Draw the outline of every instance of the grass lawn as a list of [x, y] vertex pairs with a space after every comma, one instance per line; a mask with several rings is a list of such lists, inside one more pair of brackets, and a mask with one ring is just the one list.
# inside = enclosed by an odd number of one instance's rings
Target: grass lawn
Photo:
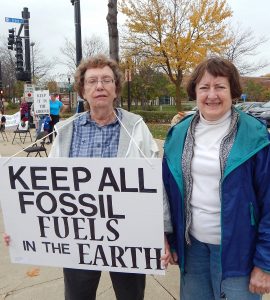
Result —
[[147, 123], [147, 125], [149, 128], [154, 138], [159, 139], [160, 139], [164, 140], [170, 127], [170, 124], [161, 124], [151, 123]]

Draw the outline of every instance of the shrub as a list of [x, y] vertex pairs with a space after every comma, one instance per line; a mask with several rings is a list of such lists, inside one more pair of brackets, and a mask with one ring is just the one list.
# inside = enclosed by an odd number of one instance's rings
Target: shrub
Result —
[[61, 119], [66, 119], [74, 115], [76, 113], [65, 112], [61, 112], [60, 115]]
[[6, 110], [10, 110], [19, 109], [19, 104], [18, 103], [8, 102], [7, 107], [6, 105]]
[[170, 123], [171, 121], [171, 120], [176, 113], [174, 112], [153, 111], [149, 111], [135, 110], [137, 111], [133, 111], [133, 113], [137, 114], [143, 117], [143, 118], [145, 122], [154, 123]]

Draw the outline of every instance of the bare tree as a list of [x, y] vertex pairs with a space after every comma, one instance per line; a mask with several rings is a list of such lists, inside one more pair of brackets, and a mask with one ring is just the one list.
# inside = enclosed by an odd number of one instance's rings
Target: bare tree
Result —
[[49, 72], [54, 68], [54, 63], [51, 61], [46, 59], [42, 53], [39, 42], [34, 41], [33, 53], [31, 55], [31, 69], [32, 71], [34, 66], [34, 71], [35, 83], [37, 83], [45, 77], [48, 76]]
[[3, 71], [4, 75], [8, 75], [8, 74], [15, 79], [15, 53], [7, 48], [7, 40], [5, 36], [1, 36], [0, 41], [0, 57], [2, 64], [2, 73]]
[[109, 0], [108, 3], [108, 13], [106, 18], [108, 26], [109, 38], [109, 45], [110, 57], [119, 62], [119, 38], [117, 24], [117, 13], [118, 15], [117, 8], [117, 0]]
[[83, 46], [83, 57], [89, 57], [94, 55], [98, 53], [102, 53], [106, 54], [108, 53], [108, 49], [105, 45], [104, 41], [100, 38], [98, 36], [92, 35], [93, 36], [89, 39], [85, 39]]
[[16, 96], [16, 82], [17, 84], [16, 75], [16, 71], [15, 56], [13, 52], [13, 51], [7, 49], [7, 40], [6, 36], [1, 36], [0, 41], [0, 57], [1, 63], [2, 79], [4, 90], [5, 92], [4, 97], [12, 98]]
[[228, 36], [231, 42], [225, 51], [224, 56], [231, 61], [237, 66], [239, 71], [241, 75], [244, 75], [258, 71], [269, 65], [269, 62], [265, 60], [265, 61], [260, 60], [256, 62], [254, 59], [258, 53], [259, 47], [266, 43], [268, 39], [264, 37], [256, 37], [251, 29], [244, 29], [238, 24], [236, 28], [229, 27]]
[[68, 68], [69, 72], [74, 73], [76, 69], [76, 47], [74, 42], [72, 42], [66, 38], [65, 37], [65, 42], [63, 47], [60, 48], [61, 52], [64, 57], [64, 59], [59, 59], [59, 62], [64, 65]]
[[[68, 69], [68, 73], [72, 74], [75, 72], [76, 68], [76, 47], [74, 42], [72, 42], [67, 38], [65, 38], [65, 42], [64, 46], [60, 48], [61, 51], [64, 58], [62, 59], [63, 58], [58, 59], [59, 63], [66, 66]], [[104, 42], [100, 37], [93, 35], [92, 34], [91, 38], [86, 38], [83, 43], [83, 58], [88, 57], [94, 55], [98, 53], [102, 53], [107, 54], [108, 50]]]
[[[3, 84], [8, 87], [10, 97], [13, 97], [13, 91], [17, 81], [16, 76], [16, 66], [15, 51], [8, 50], [7, 47], [6, 37], [4, 36], [0, 38], [0, 57], [2, 64]], [[33, 62], [34, 60], [34, 65], [35, 83], [39, 83], [44, 77], [48, 76], [49, 72], [53, 69], [53, 62], [49, 61], [43, 56], [39, 46], [39, 42], [35, 42], [35, 45], [33, 49], [33, 58], [31, 52], [31, 72], [33, 69]]]

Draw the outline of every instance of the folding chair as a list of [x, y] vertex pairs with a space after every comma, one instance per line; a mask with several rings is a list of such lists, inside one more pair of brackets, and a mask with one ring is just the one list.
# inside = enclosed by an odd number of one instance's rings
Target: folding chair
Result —
[[27, 137], [29, 137], [32, 143], [32, 138], [29, 126], [28, 121], [24, 122], [26, 123], [24, 128], [21, 127], [20, 124], [18, 125], [16, 130], [14, 132], [14, 136], [12, 142], [13, 145], [15, 138], [16, 140], [18, 139], [24, 144]]
[[41, 157], [42, 157], [41, 152], [45, 152], [45, 154], [48, 158], [47, 150], [45, 146], [45, 137], [47, 134], [47, 132], [40, 132], [37, 136], [34, 144], [30, 147], [24, 149], [24, 150], [27, 154], [27, 158], [31, 153], [36, 153], [35, 157], [39, 155]]

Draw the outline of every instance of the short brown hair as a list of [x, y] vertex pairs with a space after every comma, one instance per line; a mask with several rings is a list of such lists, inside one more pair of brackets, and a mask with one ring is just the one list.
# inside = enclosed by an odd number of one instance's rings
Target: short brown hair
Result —
[[242, 93], [242, 89], [240, 81], [240, 76], [238, 71], [234, 64], [227, 60], [222, 58], [217, 57], [213, 57], [203, 61], [195, 68], [190, 77], [187, 84], [187, 91], [188, 95], [191, 99], [196, 100], [196, 92], [195, 90], [196, 86], [200, 81], [205, 73], [205, 71], [216, 77], [220, 76], [228, 78], [230, 86], [231, 94], [232, 99], [239, 98]]
[[75, 89], [78, 93], [81, 98], [83, 99], [85, 74], [88, 69], [97, 68], [102, 68], [106, 66], [110, 67], [112, 70], [114, 74], [114, 78], [116, 87], [116, 94], [119, 95], [121, 91], [122, 87], [122, 74], [120, 70], [119, 66], [116, 61], [101, 54], [94, 56], [84, 60], [79, 64], [75, 73]]

